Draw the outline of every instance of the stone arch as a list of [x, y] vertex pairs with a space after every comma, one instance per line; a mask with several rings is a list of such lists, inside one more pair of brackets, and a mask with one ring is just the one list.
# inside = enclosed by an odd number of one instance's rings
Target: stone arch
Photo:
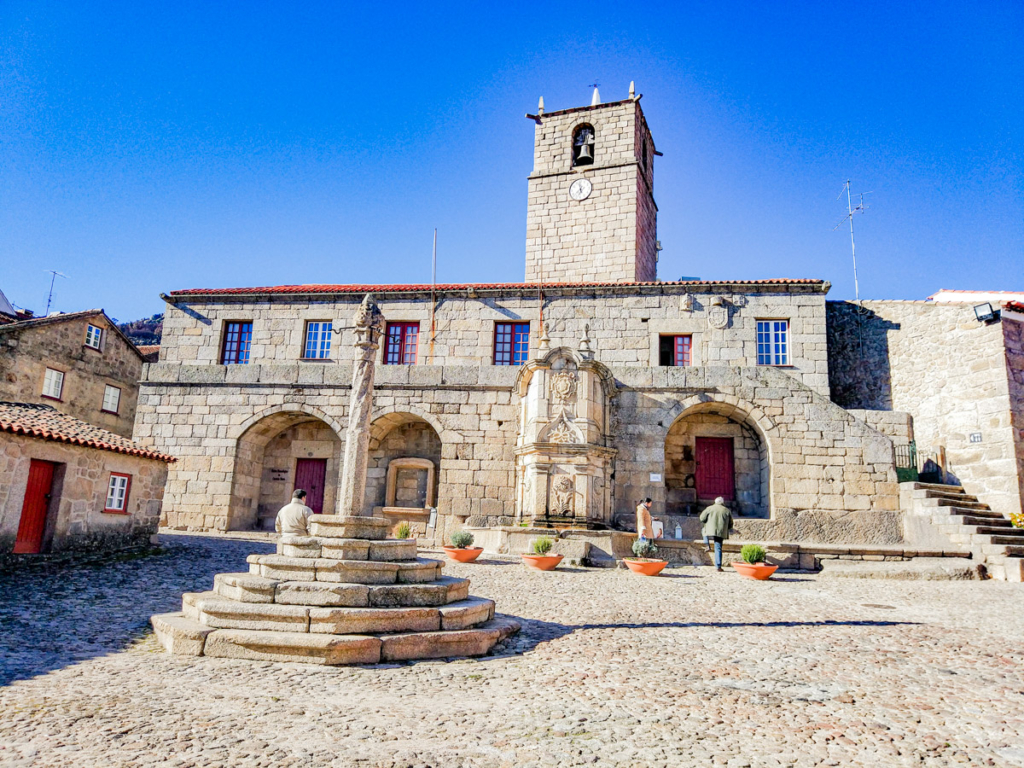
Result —
[[277, 510], [289, 501], [300, 471], [307, 479], [323, 474], [320, 487], [307, 488], [311, 495], [306, 503], [326, 514], [334, 514], [342, 448], [341, 429], [337, 421], [318, 409], [303, 405], [283, 404], [266, 409], [248, 418], [238, 427], [235, 439], [227, 530], [272, 529]]
[[[420, 532], [424, 532], [429, 513], [430, 501], [436, 503], [442, 455], [442, 435], [450, 436], [454, 433], [441, 427], [435, 416], [410, 411], [392, 411], [379, 415], [371, 422], [365, 497], [363, 511], [367, 514], [383, 515], [395, 521], [408, 520]], [[393, 461], [400, 461], [408, 469], [391, 478], [395, 486], [389, 494], [388, 485], [389, 467]], [[386, 506], [389, 495], [394, 497], [393, 506]], [[427, 462], [431, 463], [432, 471], [427, 470]]]
[[701, 487], [701, 479], [697, 467], [698, 441], [710, 439], [718, 444], [718, 450], [725, 450], [725, 440], [730, 441], [733, 478], [732, 494], [722, 493], [727, 499], [731, 494], [729, 505], [738, 515], [767, 518], [771, 516], [772, 457], [778, 454], [776, 427], [762, 410], [731, 396], [714, 393], [703, 393], [681, 401], [670, 410], [671, 422], [665, 434], [665, 474], [666, 502], [669, 508], [698, 510], [711, 501], [714, 495]]

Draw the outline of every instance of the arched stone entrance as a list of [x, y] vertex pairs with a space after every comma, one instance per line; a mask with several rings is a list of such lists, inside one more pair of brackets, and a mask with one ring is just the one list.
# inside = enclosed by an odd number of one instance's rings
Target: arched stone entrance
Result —
[[311, 413], [295, 410], [281, 410], [264, 415], [249, 425], [237, 440], [228, 525], [228, 530], [272, 530], [277, 511], [290, 500], [292, 491], [300, 485], [308, 492], [307, 503], [314, 511], [334, 514], [341, 456], [342, 442], [334, 427]]
[[376, 419], [371, 426], [364, 513], [382, 515], [396, 522], [403, 520], [409, 521], [419, 533], [425, 533], [429, 515], [429, 507], [437, 504], [442, 446], [441, 439], [434, 427], [423, 418], [412, 413], [401, 412], [387, 414]]
[[667, 510], [672, 513], [698, 512], [712, 502], [716, 496], [723, 496], [734, 513], [744, 516], [768, 518], [770, 513], [770, 465], [768, 444], [757, 425], [747, 414], [733, 406], [715, 402], [707, 402], [691, 406], [678, 416], [669, 429], [665, 440], [665, 477]]

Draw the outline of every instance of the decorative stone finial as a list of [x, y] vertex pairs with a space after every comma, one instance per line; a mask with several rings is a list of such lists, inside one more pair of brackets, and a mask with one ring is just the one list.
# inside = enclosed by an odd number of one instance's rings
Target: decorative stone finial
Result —
[[594, 355], [591, 348], [589, 334], [590, 328], [589, 324], [585, 324], [583, 337], [580, 341], [578, 350], [583, 358], [589, 359]]
[[630, 81], [629, 88], [629, 96], [630, 100], [635, 98], [635, 86], [634, 81]]
[[544, 112], [544, 99], [542, 95], [539, 99], [539, 102], [537, 112], [538, 116], [542, 116]]
[[546, 326], [542, 326], [537, 349], [537, 357], [544, 357], [550, 350], [550, 339], [547, 333]]
[[372, 346], [376, 348], [380, 335], [384, 332], [385, 322], [383, 314], [370, 293], [366, 295], [356, 312], [354, 320], [356, 336], [355, 346]]
[[592, 97], [591, 106], [598, 106], [601, 102], [600, 95], [597, 87], [595, 86]]
[[694, 300], [692, 294], [687, 293], [682, 296], [680, 304], [680, 308], [682, 312], [688, 313], [693, 311], [694, 304]]

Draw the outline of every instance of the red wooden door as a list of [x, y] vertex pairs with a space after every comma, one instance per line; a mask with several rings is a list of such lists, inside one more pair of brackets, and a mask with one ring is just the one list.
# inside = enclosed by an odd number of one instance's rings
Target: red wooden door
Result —
[[695, 437], [696, 481], [697, 497], [703, 499], [712, 499], [720, 496], [727, 500], [734, 500], [735, 493], [733, 438]]
[[18, 531], [13, 551], [15, 553], [35, 554], [41, 551], [52, 487], [55, 465], [49, 462], [37, 460], [31, 460], [28, 479]]
[[305, 502], [316, 514], [323, 514], [324, 490], [327, 459], [298, 459], [296, 469], [294, 488], [306, 490], [307, 494]]

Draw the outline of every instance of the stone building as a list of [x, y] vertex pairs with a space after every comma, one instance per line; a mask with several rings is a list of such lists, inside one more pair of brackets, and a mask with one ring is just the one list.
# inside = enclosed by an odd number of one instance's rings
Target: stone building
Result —
[[11, 553], [22, 554], [120, 548], [147, 543], [156, 532], [165, 478], [171, 457], [140, 447], [125, 438], [62, 413], [48, 405], [0, 402], [0, 559], [6, 559]]
[[128, 438], [132, 435], [143, 356], [100, 308], [80, 312], [25, 319], [0, 325], [0, 400], [16, 402], [49, 404], [59, 411]]
[[503, 529], [523, 525], [593, 530], [629, 528], [637, 500], [650, 495], [658, 517], [690, 539], [698, 534], [696, 513], [719, 495], [735, 510], [739, 537], [763, 541], [895, 547], [907, 541], [897, 468], [915, 440], [915, 410], [922, 414], [920, 439], [942, 430], [920, 398], [880, 398], [871, 368], [883, 365], [881, 352], [867, 368], [849, 362], [849, 308], [825, 302], [829, 284], [817, 279], [658, 282], [653, 138], [633, 92], [628, 99], [610, 103], [535, 115], [535, 168], [528, 179], [526, 283], [457, 285], [288, 285], [272, 287], [176, 290], [167, 295], [159, 362], [145, 367], [134, 437], [139, 443], [181, 458], [170, 470], [162, 514], [169, 527], [222, 530], [265, 527], [295, 487], [305, 487], [315, 510], [337, 510], [342, 434], [347, 424], [354, 352], [353, 318], [363, 296], [371, 291], [387, 322], [377, 368], [369, 465], [363, 511], [413, 521], [421, 538], [439, 540], [458, 525]]

